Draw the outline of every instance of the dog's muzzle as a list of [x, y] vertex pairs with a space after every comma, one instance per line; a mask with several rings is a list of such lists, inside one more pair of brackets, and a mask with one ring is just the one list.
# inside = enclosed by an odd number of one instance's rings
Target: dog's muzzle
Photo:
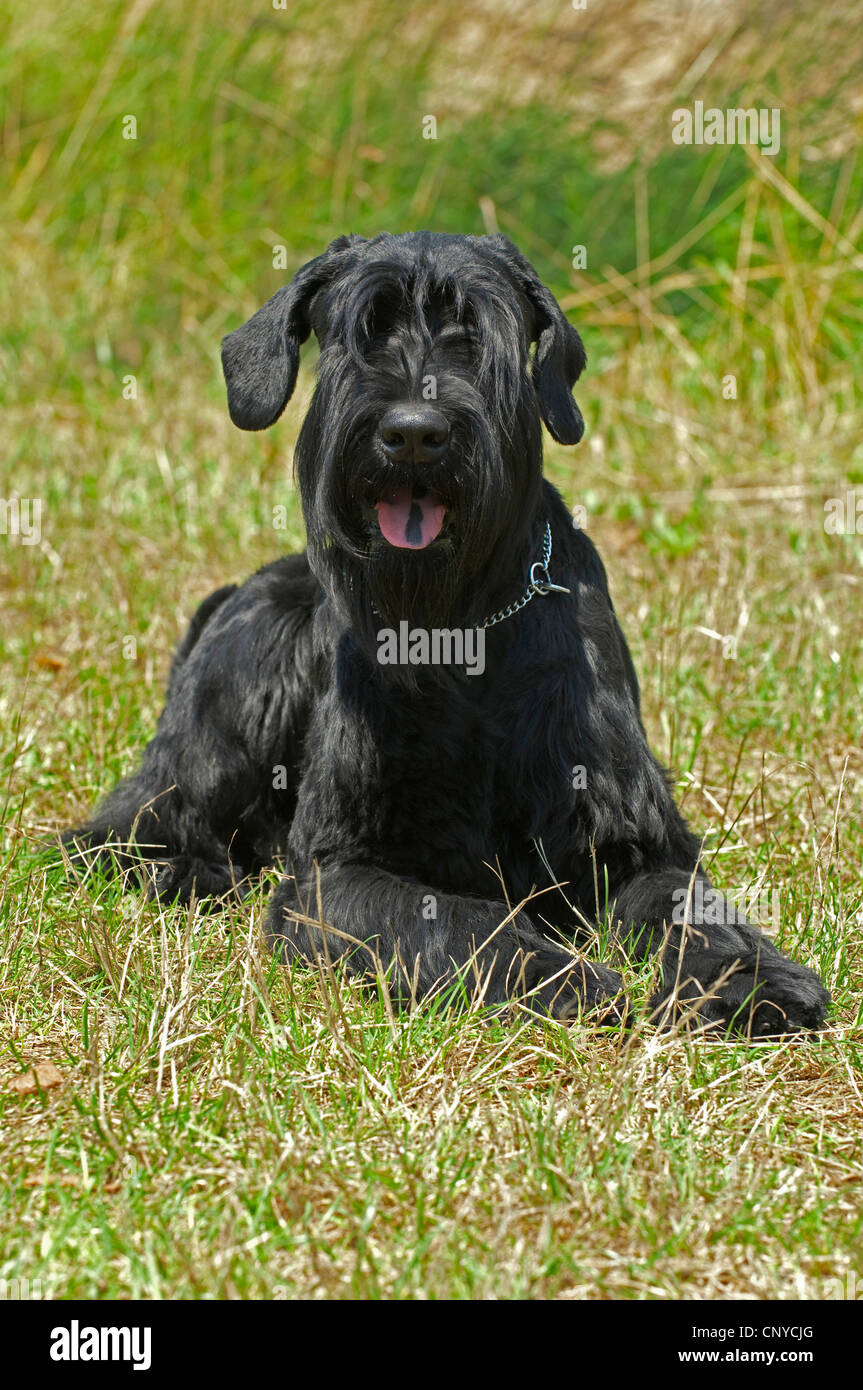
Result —
[[[428, 406], [400, 405], [390, 409], [381, 420], [378, 429], [378, 442], [382, 453], [404, 475], [441, 461], [447, 449], [450, 433], [448, 421], [440, 411]], [[446, 520], [447, 508], [443, 498], [418, 479], [398, 483], [386, 488], [374, 503], [381, 533], [386, 541], [397, 548], [424, 549], [438, 537]]]

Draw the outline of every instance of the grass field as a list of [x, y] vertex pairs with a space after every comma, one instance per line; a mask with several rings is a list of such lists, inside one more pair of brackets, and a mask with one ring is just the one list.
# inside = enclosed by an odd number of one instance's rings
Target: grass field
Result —
[[[854, 4], [667, 7], [608, 0], [578, 14], [564, 4], [296, 0], [284, 13], [263, 5], [12, 5], [0, 6], [5, 225], [0, 297], [2, 420], [0, 623], [0, 930], [0, 1287], [55, 1297], [458, 1298], [826, 1298], [863, 1282], [863, 850], [861, 708], [863, 608], [863, 404], [861, 400], [861, 29]], [[584, 506], [640, 676], [646, 725], [723, 888], [761, 887], [784, 947], [820, 970], [836, 1001], [829, 1028], [816, 1038], [757, 1046], [656, 1034], [641, 1022], [627, 1036], [426, 1008], [394, 1019], [384, 998], [347, 980], [274, 967], [261, 941], [263, 890], [233, 915], [157, 909], [103, 881], [71, 885], [44, 843], [131, 768], [156, 722], [171, 650], [198, 599], [303, 540], [290, 474], [291, 448], [313, 385], [311, 348], [294, 402], [273, 432], [244, 436], [229, 423], [217, 363], [218, 342], [335, 234], [415, 228], [506, 232], [525, 250], [579, 327], [591, 359], [578, 396], [589, 428], [576, 451], [547, 444], [547, 472], [570, 503]], [[780, 109], [783, 141], [775, 158], [743, 146], [679, 147], [670, 140], [672, 110], [694, 103]], [[833, 499], [861, 517], [828, 531]], [[633, 999], [645, 1000], [647, 979], [626, 967]], [[437, 140], [422, 138], [424, 116], [437, 117]], [[41, 1086], [19, 1080], [41, 1062]]]

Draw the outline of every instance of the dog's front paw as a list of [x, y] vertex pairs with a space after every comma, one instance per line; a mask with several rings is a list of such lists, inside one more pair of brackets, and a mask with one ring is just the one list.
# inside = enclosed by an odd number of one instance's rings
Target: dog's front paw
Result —
[[238, 866], [207, 861], [193, 856], [181, 855], [149, 866], [148, 898], [152, 901], [187, 906], [193, 901], [206, 903], [212, 907], [215, 900], [227, 899], [240, 902], [249, 890], [249, 883]]
[[629, 1019], [629, 1005], [624, 993], [622, 976], [616, 970], [585, 960], [578, 960], [562, 973], [550, 971], [550, 975], [558, 977], [547, 979], [537, 991], [536, 998], [546, 1012], [559, 1021], [574, 1021], [581, 1017], [589, 1018], [590, 1023], [596, 1025], [626, 1025]]
[[780, 1036], [823, 1028], [832, 998], [812, 970], [782, 956], [771, 946], [768, 951], [753, 950], [738, 956], [717, 957], [714, 953], [687, 953], [676, 981], [666, 985], [651, 1002], [652, 1016], [666, 1026], [682, 1019], [686, 1025], [721, 1035], [731, 1032], [759, 1038]]

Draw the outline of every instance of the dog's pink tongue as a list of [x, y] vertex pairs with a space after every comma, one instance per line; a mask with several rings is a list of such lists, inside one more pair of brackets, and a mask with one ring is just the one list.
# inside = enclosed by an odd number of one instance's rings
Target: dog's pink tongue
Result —
[[425, 548], [440, 534], [446, 513], [446, 508], [439, 496], [432, 492], [426, 492], [421, 496], [415, 496], [412, 488], [406, 484], [389, 491], [375, 503], [380, 529], [385, 538], [391, 545], [402, 548]]

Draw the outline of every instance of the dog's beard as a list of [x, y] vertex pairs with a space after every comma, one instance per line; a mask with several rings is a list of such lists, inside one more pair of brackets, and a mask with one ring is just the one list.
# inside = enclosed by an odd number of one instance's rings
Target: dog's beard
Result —
[[[369, 656], [377, 651], [379, 633], [405, 622], [415, 629], [478, 627], [499, 602], [517, 597], [515, 590], [523, 581], [525, 548], [536, 528], [535, 517], [541, 486], [541, 435], [533, 390], [529, 383], [507, 419], [491, 418], [478, 391], [462, 379], [444, 384], [442, 405], [452, 426], [447, 456], [435, 464], [406, 469], [381, 458], [374, 444], [375, 427], [391, 398], [375, 398], [367, 380], [360, 391], [341, 374], [342, 392], [319, 387], [301, 432], [296, 451], [296, 467], [307, 528], [309, 561], [337, 614]], [[405, 525], [394, 544], [387, 533]], [[423, 503], [410, 514], [418, 496]]]
[[466, 589], [457, 545], [453, 536], [444, 537], [433, 549], [420, 552], [396, 549], [384, 541], [373, 544], [365, 561], [359, 563], [345, 552], [330, 557], [329, 578], [335, 579], [334, 592], [341, 598], [351, 625], [359, 633], [397, 627], [401, 621], [407, 621], [414, 627], [429, 629], [446, 626], [463, 618], [461, 599]]

